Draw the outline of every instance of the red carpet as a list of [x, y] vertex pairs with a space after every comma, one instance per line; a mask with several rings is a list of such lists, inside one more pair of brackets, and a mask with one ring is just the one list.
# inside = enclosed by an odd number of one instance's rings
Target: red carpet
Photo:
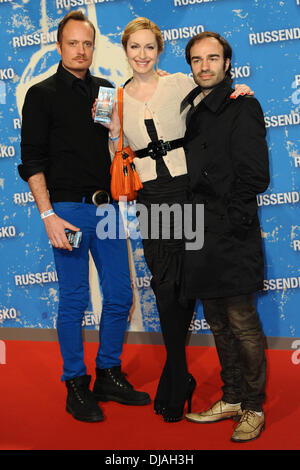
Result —
[[[201, 425], [183, 421], [176, 423], [164, 423], [161, 417], [153, 414], [153, 404], [142, 407], [130, 407], [110, 402], [101, 405], [105, 415], [105, 421], [100, 423], [82, 423], [73, 419], [71, 415], [65, 412], [66, 387], [60, 382], [61, 362], [58, 344], [51, 342], [28, 342], [6, 341], [6, 364], [0, 364], [0, 450], [7, 450], [163, 450], [300, 450], [300, 434], [299, 430], [300, 414], [299, 392], [300, 388], [300, 365], [294, 365], [291, 360], [292, 351], [267, 350], [268, 370], [267, 399], [265, 404], [266, 428], [259, 439], [245, 444], [231, 443], [230, 438], [233, 427], [233, 421], [229, 420], [218, 423]], [[194, 394], [192, 410], [198, 412], [220, 397], [219, 367], [215, 349], [209, 348], [190, 346], [187, 353], [191, 371], [197, 380], [197, 388]], [[123, 367], [132, 383], [141, 390], [147, 391], [153, 398], [164, 356], [164, 348], [160, 346], [125, 345], [123, 356]], [[94, 358], [96, 354], [97, 344], [87, 342], [85, 346], [88, 371], [94, 377]]]

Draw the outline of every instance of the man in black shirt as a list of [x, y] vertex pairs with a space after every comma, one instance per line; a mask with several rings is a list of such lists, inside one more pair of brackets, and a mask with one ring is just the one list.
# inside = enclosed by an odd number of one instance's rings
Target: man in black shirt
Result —
[[[135, 390], [122, 373], [120, 360], [129, 312], [132, 305], [132, 293], [128, 262], [127, 242], [124, 238], [112, 238], [99, 239], [96, 234], [96, 228], [99, 221], [96, 205], [109, 201], [110, 183], [110, 157], [108, 149], [108, 129], [93, 122], [91, 112], [92, 104], [98, 93], [99, 86], [113, 87], [109, 81], [91, 76], [89, 70], [93, 56], [95, 28], [82, 12], [69, 12], [59, 24], [57, 49], [62, 58], [56, 74], [30, 88], [26, 95], [22, 113], [21, 153], [23, 162], [19, 167], [19, 174], [29, 185], [44, 223], [47, 234], [52, 245], [58, 276], [60, 296], [57, 324], [58, 337], [63, 359], [63, 377], [68, 390], [67, 401], [67, 410], [77, 419], [90, 422], [104, 420], [97, 402], [110, 400], [129, 405], [143, 405], [150, 402], [149, 394]], [[91, 376], [86, 374], [84, 359], [81, 325], [89, 299], [89, 250], [92, 255], [101, 281], [103, 300], [99, 335], [100, 342], [96, 360], [96, 379], [92, 393], [89, 388]], [[66, 229], [83, 232], [80, 247], [73, 249], [66, 236]], [[112, 203], [118, 223], [118, 203]], [[112, 127], [110, 131], [114, 138]]]

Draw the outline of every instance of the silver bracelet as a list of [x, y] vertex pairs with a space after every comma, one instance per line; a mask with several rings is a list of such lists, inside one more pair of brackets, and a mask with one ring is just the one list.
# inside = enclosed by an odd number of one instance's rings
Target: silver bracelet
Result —
[[41, 213], [40, 215], [42, 219], [46, 218], [56, 213], [53, 211], [55, 210], [51, 209], [47, 211]]

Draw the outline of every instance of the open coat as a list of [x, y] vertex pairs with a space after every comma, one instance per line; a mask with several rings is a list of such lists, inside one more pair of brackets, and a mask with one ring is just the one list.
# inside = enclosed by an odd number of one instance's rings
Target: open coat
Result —
[[184, 101], [191, 107], [187, 116], [187, 128], [185, 136], [185, 147], [193, 204], [204, 204], [204, 245], [199, 251], [190, 250], [186, 252], [186, 293], [189, 298], [217, 298], [252, 293], [263, 288], [264, 268], [261, 233], [257, 210], [257, 195], [267, 189], [269, 182], [269, 167], [264, 118], [260, 105], [256, 99], [246, 96], [233, 100], [228, 97], [232, 94], [231, 81], [226, 77], [223, 82], [214, 89], [197, 106], [193, 106], [193, 100], [200, 88], [193, 90]]

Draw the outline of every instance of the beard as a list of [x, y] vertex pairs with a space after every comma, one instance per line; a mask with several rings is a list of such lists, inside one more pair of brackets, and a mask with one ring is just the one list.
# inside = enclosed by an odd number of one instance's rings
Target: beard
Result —
[[202, 77], [198, 75], [194, 75], [194, 79], [195, 83], [201, 87], [201, 89], [206, 90], [210, 90], [216, 87], [217, 86], [224, 80], [225, 76], [222, 76], [218, 77], [214, 74], [212, 74], [212, 80], [215, 76], [215, 81], [209, 84], [207, 84], [200, 78]]
[[[227, 71], [226, 69], [226, 65], [224, 60], [223, 68], [215, 72], [213, 71], [207, 70], [206, 72], [202, 71], [200, 74], [194, 74], [193, 72], [193, 77], [196, 84], [200, 86], [202, 90], [210, 90], [215, 88], [216, 87], [224, 80], [229, 69]], [[212, 75], [211, 79], [209, 80], [210, 84], [206, 83], [201, 79], [201, 75]]]

